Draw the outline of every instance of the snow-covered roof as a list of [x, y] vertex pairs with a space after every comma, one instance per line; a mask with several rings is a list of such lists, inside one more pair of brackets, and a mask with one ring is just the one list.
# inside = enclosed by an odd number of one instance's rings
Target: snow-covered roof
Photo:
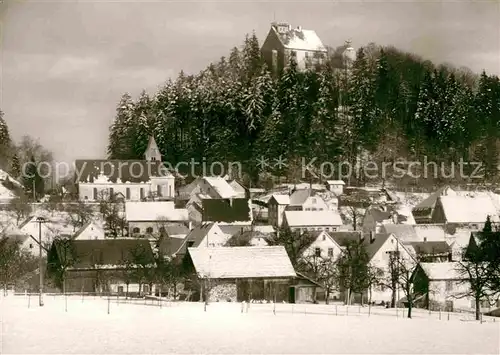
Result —
[[279, 194], [273, 194], [271, 197], [275, 199], [278, 204], [283, 205], [289, 205], [290, 203], [290, 197], [289, 195]]
[[430, 242], [433, 241], [444, 241], [447, 235], [444, 224], [435, 225], [431, 224], [428, 225], [424, 224], [419, 225], [414, 225], [413, 227], [419, 241], [423, 241], [425, 240]]
[[224, 279], [247, 278], [286, 278], [295, 277], [296, 275], [285, 248], [281, 246], [249, 247], [244, 247], [187, 248], [197, 273], [201, 278]]
[[299, 27], [295, 28], [288, 27], [288, 31], [284, 33], [280, 33], [275, 26], [280, 24], [274, 24], [273, 28], [284, 47], [288, 49], [298, 50], [317, 51], [326, 51], [326, 48], [314, 30], [306, 30]]
[[446, 219], [447, 223], [484, 223], [489, 215], [492, 222], [499, 222], [498, 211], [490, 197], [482, 196], [475, 197], [455, 196], [447, 195], [449, 196], [441, 196], [440, 199]]
[[315, 226], [338, 226], [342, 225], [342, 220], [340, 214], [336, 211], [332, 211], [285, 211], [285, 218], [287, 222], [290, 227]]
[[415, 210], [424, 209], [432, 209], [434, 208], [438, 198], [441, 196], [456, 196], [457, 194], [456, 192], [449, 187], [448, 186], [444, 186], [439, 189], [425, 199], [419, 203], [414, 207]]
[[420, 266], [430, 280], [434, 281], [443, 280], [460, 280], [465, 278], [459, 271], [459, 267], [460, 263], [456, 262], [438, 262], [434, 263], [420, 263]]
[[231, 186], [224, 178], [218, 176], [216, 177], [204, 177], [204, 180], [218, 193], [221, 198], [228, 198], [235, 197], [237, 194]]
[[257, 225], [253, 227], [254, 231], [257, 232], [265, 234], [271, 234], [275, 232], [275, 230], [273, 226], [269, 225]]
[[151, 201], [147, 202], [125, 202], [126, 221], [138, 221], [136, 222], [145, 221], [181, 221], [188, 220], [188, 213], [187, 209], [176, 209], [173, 201]]

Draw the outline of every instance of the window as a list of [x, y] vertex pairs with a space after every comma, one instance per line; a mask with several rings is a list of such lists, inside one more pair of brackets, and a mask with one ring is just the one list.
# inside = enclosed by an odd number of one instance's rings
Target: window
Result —
[[151, 161], [156, 161], [156, 157], [152, 156], [151, 159]]
[[112, 197], [114, 196], [114, 189], [113, 188], [109, 188], [109, 192], [111, 198]]
[[29, 245], [30, 250], [31, 249], [33, 248], [33, 244], [31, 242]]
[[296, 58], [297, 56], [297, 52], [293, 50], [291, 52], [291, 57]]
[[321, 255], [321, 249], [319, 248], [315, 248], [315, 255], [316, 257], [320, 257]]
[[322, 237], [323, 242], [324, 241], [326, 240], [326, 236], [324, 234]]
[[146, 230], [146, 232], [150, 234], [153, 233], [153, 228], [152, 227], [148, 227]]
[[97, 188], [93, 188], [93, 199], [96, 200], [97, 200], [98, 196]]
[[172, 188], [173, 187], [169, 186], [169, 196], [172, 196]]
[[423, 240], [425, 242], [427, 242], [427, 237], [424, 237]]
[[119, 294], [123, 294], [124, 290], [124, 287], [122, 286], [118, 286], [118, 289], [117, 290]]
[[333, 248], [328, 248], [328, 255], [329, 257], [333, 257]]
[[126, 190], [126, 199], [130, 199], [131, 197], [130, 188], [127, 187]]
[[162, 190], [161, 185], [157, 185], [157, 193], [158, 197], [161, 197], [162, 195]]
[[334, 232], [337, 231], [337, 228], [334, 227], [330, 229]]
[[312, 198], [312, 203], [315, 204], [316, 204], [316, 198]]
[[141, 200], [144, 199], [144, 188], [140, 188], [140, 198]]
[[140, 233], [140, 228], [136, 227], [134, 227], [132, 231], [134, 233]]
[[191, 247], [193, 247], [194, 243], [194, 241], [188, 241], [187, 244], [188, 248]]
[[453, 282], [451, 281], [446, 281], [446, 291], [452, 291], [453, 289]]

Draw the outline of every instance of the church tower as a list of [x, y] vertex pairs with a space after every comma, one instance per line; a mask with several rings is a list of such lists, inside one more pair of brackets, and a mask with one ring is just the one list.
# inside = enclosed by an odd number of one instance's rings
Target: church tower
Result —
[[153, 136], [150, 136], [149, 142], [145, 153], [145, 159], [148, 161], [161, 161], [161, 155], [156, 142]]

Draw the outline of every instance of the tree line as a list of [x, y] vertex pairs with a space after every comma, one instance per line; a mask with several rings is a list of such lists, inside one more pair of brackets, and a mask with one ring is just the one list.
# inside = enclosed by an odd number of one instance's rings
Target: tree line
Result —
[[[242, 161], [246, 178], [257, 184], [263, 178], [256, 167], [255, 158], [262, 156], [272, 159], [281, 156], [287, 159], [287, 168], [268, 170], [275, 175], [294, 176], [302, 157], [332, 162], [342, 161], [357, 162], [361, 159], [390, 162], [400, 158], [414, 161], [426, 156], [432, 161], [449, 163], [461, 159], [483, 162], [486, 179], [496, 178], [497, 151], [500, 116], [500, 82], [497, 76], [485, 74], [477, 75], [465, 69], [455, 69], [446, 65], [436, 65], [413, 54], [403, 52], [392, 47], [382, 47], [372, 44], [359, 48], [352, 68], [343, 67], [341, 55], [343, 47], [332, 50], [326, 61], [305, 72], [299, 71], [292, 56], [289, 66], [279, 73], [269, 69], [262, 58], [257, 37], [247, 34], [244, 44], [197, 74], [188, 75], [181, 71], [175, 80], [170, 79], [153, 95], [143, 92], [136, 101], [128, 94], [123, 95], [117, 107], [116, 117], [110, 128], [108, 149], [109, 159], [142, 159], [150, 135], [154, 135], [165, 160], [174, 164], [181, 161]], [[361, 177], [353, 181], [363, 183], [366, 177]]]

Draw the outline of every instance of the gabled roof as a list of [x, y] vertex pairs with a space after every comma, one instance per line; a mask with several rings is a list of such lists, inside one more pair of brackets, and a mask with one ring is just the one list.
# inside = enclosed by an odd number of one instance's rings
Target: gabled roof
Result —
[[307, 30], [296, 28], [290, 28], [284, 33], [279, 33], [275, 27], [278, 24], [272, 24], [271, 30], [275, 32], [277, 36], [285, 48], [290, 49], [298, 50], [319, 51], [326, 51], [325, 47], [315, 31], [311, 30]]
[[273, 194], [268, 202], [272, 200], [270, 199], [274, 199], [279, 205], [289, 205], [290, 203], [290, 197], [289, 195], [281, 194]]
[[134, 183], [147, 182], [153, 177], [170, 177], [174, 175], [167, 169], [163, 163], [158, 161], [134, 160], [75, 160], [75, 167], [77, 182], [83, 183], [88, 182], [92, 183], [99, 178], [101, 174], [110, 182], [115, 183], [120, 180], [122, 183], [129, 182]]
[[429, 255], [436, 255], [447, 254], [451, 252], [450, 246], [444, 241], [432, 241], [428, 242], [414, 242], [410, 244], [418, 255], [422, 254]]
[[185, 243], [186, 238], [182, 238], [164, 237], [166, 238], [162, 238], [159, 244], [158, 248], [159, 252], [163, 254], [164, 255], [172, 256], [178, 253], [181, 249]]
[[299, 189], [294, 191], [290, 196], [290, 206], [299, 206], [303, 205], [308, 198], [314, 194], [313, 190], [312, 190], [308, 188], [306, 189]]
[[202, 200], [203, 217], [203, 221], [210, 222], [225, 222], [229, 223], [236, 222], [246, 222], [252, 220], [251, 200], [244, 198], [233, 198], [231, 199], [208, 199]]
[[447, 223], [484, 223], [489, 215], [492, 222], [499, 222], [498, 212], [490, 197], [484, 196], [473, 197], [469, 196], [440, 196], [439, 199], [444, 212]]
[[460, 263], [456, 262], [438, 262], [436, 263], [419, 263], [420, 268], [424, 271], [429, 280], [433, 281], [446, 280], [462, 280], [466, 278], [460, 274], [459, 268]]
[[203, 278], [220, 279], [249, 278], [292, 278], [297, 276], [285, 249], [283, 246], [268, 246], [264, 247], [232, 247], [210, 248], [187, 248], [193, 262], [195, 269], [199, 276]]
[[220, 198], [225, 199], [233, 197], [237, 196], [236, 195], [236, 193], [229, 183], [223, 178], [219, 176], [214, 176], [216, 177], [205, 177], [203, 178], [217, 193], [220, 197]]
[[83, 225], [72, 237], [73, 239], [77, 239], [87, 228], [90, 228], [94, 227], [100, 231], [102, 231], [104, 234], [104, 230], [98, 225], [94, 222], [93, 221], [89, 221]]
[[218, 226], [217, 223], [202, 223], [201, 225], [191, 230], [187, 236], [186, 235], [185, 242], [183, 248], [185, 249], [186, 246], [188, 242], [193, 242], [193, 247], [198, 247], [205, 238], [210, 232], [214, 228], [222, 233], [223, 233]]
[[371, 214], [374, 219], [375, 222], [381, 222], [392, 218], [392, 213], [387, 211], [384, 211], [376, 207], [371, 207], [366, 210], [365, 215]]
[[417, 236], [418, 241], [444, 241], [447, 235], [446, 232], [446, 228], [444, 224], [421, 224], [415, 225], [413, 227]]
[[369, 236], [365, 236], [362, 243], [365, 247], [366, 252], [368, 255], [369, 260], [371, 260], [391, 236], [391, 234], [383, 233], [378, 233], [373, 235], [373, 241], [371, 241]]
[[268, 244], [268, 239], [269, 235], [260, 232], [254, 231], [243, 231], [245, 232], [235, 234], [227, 241], [226, 245], [228, 246], [233, 245], [238, 242], [243, 243], [245, 242], [250, 243], [252, 239], [256, 239], [259, 238], [265, 241], [266, 244]]
[[417, 234], [413, 225], [399, 224], [383, 224], [381, 227], [381, 231], [389, 234], [393, 234], [403, 243], [415, 242], [419, 241], [423, 241], [423, 239], [419, 238]]
[[186, 225], [179, 223], [175, 223], [177, 224], [168, 225], [164, 227], [165, 231], [168, 236], [177, 235], [188, 235], [190, 231], [188, 227]]
[[134, 255], [141, 254], [143, 260], [149, 263], [154, 263], [154, 256], [149, 241], [142, 239], [109, 239], [105, 240], [72, 240], [70, 244], [70, 248], [62, 247], [59, 240], [54, 241], [53, 245], [61, 258], [66, 258], [61, 253], [70, 253], [71, 257], [75, 262], [71, 269], [90, 269], [96, 265], [110, 265], [123, 267], [127, 262], [132, 263], [136, 262]]
[[449, 186], [445, 186], [440, 188], [418, 204], [412, 210], [432, 209], [434, 208], [439, 197], [445, 195], [452, 194], [452, 195], [456, 194], [454, 190], [452, 190]]
[[309, 244], [307, 246], [306, 245], [304, 249], [308, 248], [314, 243], [321, 237], [323, 236], [323, 235], [334, 243], [339, 249], [343, 248], [341, 246], [328, 232], [324, 231], [308, 231], [308, 234], [312, 237]]
[[287, 223], [290, 227], [315, 226], [338, 226], [342, 225], [342, 220], [339, 213], [336, 211], [286, 211], [284, 212]]

